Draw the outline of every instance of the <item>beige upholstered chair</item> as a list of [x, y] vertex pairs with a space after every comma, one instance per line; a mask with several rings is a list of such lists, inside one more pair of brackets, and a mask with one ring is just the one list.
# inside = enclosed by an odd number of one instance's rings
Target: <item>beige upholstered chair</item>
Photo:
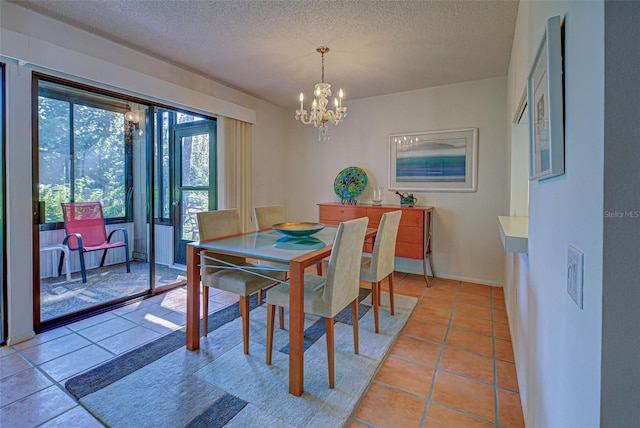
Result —
[[[210, 252], [204, 252], [204, 257], [201, 257], [203, 293], [203, 309], [204, 315], [203, 320], [204, 336], [207, 336], [208, 296], [208, 288], [212, 287], [240, 295], [240, 311], [242, 322], [244, 353], [249, 354], [249, 296], [261, 289], [272, 285], [278, 280], [284, 280], [284, 273], [267, 270], [253, 270], [274, 279], [269, 279], [236, 269], [220, 268], [226, 264], [205, 258], [210, 257], [238, 266], [254, 267], [258, 266], [247, 262], [244, 258]], [[238, 209], [228, 209], [215, 211], [201, 212], [197, 213], [197, 217], [200, 236], [200, 240], [203, 241], [241, 233], [241, 225]]]
[[372, 290], [372, 304], [374, 312], [375, 333], [379, 333], [379, 318], [378, 311], [381, 287], [381, 283], [385, 278], [389, 278], [390, 312], [392, 316], [394, 313], [394, 289], [393, 279], [395, 250], [397, 234], [402, 212], [400, 211], [386, 212], [382, 215], [375, 241], [372, 256], [365, 255], [362, 257], [360, 275], [360, 280], [371, 282]]
[[[254, 217], [256, 228], [257, 230], [270, 229], [275, 224], [284, 223], [285, 221], [284, 210], [282, 206], [277, 205], [254, 207]], [[279, 267], [283, 269], [288, 269], [288, 264], [265, 261], [261, 261], [258, 263], [265, 265]], [[284, 329], [284, 308], [280, 307], [279, 312], [279, 325], [280, 329]], [[258, 291], [258, 304], [262, 305], [262, 289]]]
[[[334, 317], [343, 309], [350, 304], [352, 308], [354, 343], [354, 353], [358, 355], [358, 311], [359, 275], [364, 238], [368, 222], [367, 217], [341, 223], [338, 228], [329, 262], [327, 266], [326, 276], [320, 276], [309, 274], [304, 274], [304, 312], [325, 318], [329, 382], [330, 389], [334, 387]], [[272, 353], [275, 305], [289, 307], [289, 283], [284, 283], [276, 286], [269, 290], [267, 297], [267, 346], [266, 363], [270, 366]]]
[[285, 219], [283, 207], [279, 205], [273, 205], [271, 206], [263, 206], [254, 208], [254, 216], [257, 230], [259, 230], [271, 228], [274, 224], [282, 223], [286, 221]]

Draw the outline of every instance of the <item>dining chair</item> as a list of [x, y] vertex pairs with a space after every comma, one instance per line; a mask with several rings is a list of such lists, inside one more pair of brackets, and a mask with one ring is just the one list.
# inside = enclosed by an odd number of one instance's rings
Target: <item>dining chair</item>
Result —
[[[265, 269], [260, 269], [259, 265], [248, 263], [245, 258], [221, 254], [210, 251], [204, 251], [201, 255], [201, 266], [203, 290], [203, 322], [204, 336], [207, 337], [208, 323], [208, 307], [209, 287], [216, 288], [239, 295], [243, 337], [244, 353], [249, 354], [249, 296], [262, 289], [284, 279], [284, 272]], [[197, 212], [198, 227], [201, 241], [211, 240], [220, 237], [238, 234], [242, 233], [239, 211], [235, 209]], [[237, 268], [250, 269], [252, 273]]]
[[[266, 206], [254, 207], [254, 219], [257, 230], [270, 229], [275, 224], [284, 223], [285, 221], [284, 208], [280, 205], [272, 205]], [[258, 262], [263, 265], [280, 267], [288, 271], [288, 264], [275, 262], [263, 261]], [[284, 329], [284, 308], [280, 307], [279, 310], [279, 325], [280, 329]], [[262, 289], [258, 291], [258, 304], [261, 305], [263, 300]], [[285, 273], [285, 279], [288, 276], [288, 272]]]
[[363, 255], [361, 259], [360, 276], [360, 280], [371, 282], [372, 296], [372, 303], [374, 314], [375, 333], [379, 333], [379, 312], [378, 308], [380, 303], [381, 284], [384, 279], [388, 278], [389, 285], [390, 307], [390, 313], [394, 316], [394, 291], [393, 276], [395, 264], [395, 249], [398, 230], [402, 211], [397, 211], [387, 212], [382, 215], [376, 236], [373, 251], [371, 255]]
[[254, 217], [257, 230], [267, 229], [271, 228], [275, 224], [282, 223], [286, 221], [285, 219], [284, 210], [281, 205], [273, 205], [267, 206], [254, 207]]
[[[335, 376], [334, 363], [334, 317], [343, 309], [351, 303], [354, 341], [354, 353], [358, 355], [358, 311], [359, 277], [363, 244], [368, 222], [368, 217], [343, 222], [339, 225], [334, 241], [325, 276], [321, 276], [310, 274], [304, 274], [304, 312], [325, 318], [329, 383], [329, 387], [333, 389]], [[275, 306], [289, 307], [289, 283], [284, 283], [271, 288], [267, 294], [267, 339], [266, 364], [270, 365], [272, 356], [275, 310]]]

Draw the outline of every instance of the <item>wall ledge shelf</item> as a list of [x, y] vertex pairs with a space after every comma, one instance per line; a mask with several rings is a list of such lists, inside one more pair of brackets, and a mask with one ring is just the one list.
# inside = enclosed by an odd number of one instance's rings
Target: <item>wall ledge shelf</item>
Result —
[[498, 216], [499, 228], [502, 241], [505, 251], [517, 253], [528, 253], [528, 217], [524, 216]]

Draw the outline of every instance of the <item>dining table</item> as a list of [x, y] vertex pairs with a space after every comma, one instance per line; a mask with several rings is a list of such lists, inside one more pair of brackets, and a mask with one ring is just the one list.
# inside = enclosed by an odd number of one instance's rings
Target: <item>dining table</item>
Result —
[[[236, 256], [263, 261], [274, 262], [288, 265], [290, 289], [289, 300], [289, 393], [295, 396], [301, 396], [304, 391], [304, 279], [305, 269], [318, 263], [330, 255], [337, 230], [337, 226], [328, 226], [308, 236], [289, 236], [272, 229], [266, 229], [204, 241], [187, 243], [187, 303], [186, 346], [188, 350], [197, 351], [200, 345], [200, 303], [201, 259], [206, 256], [200, 254], [204, 251]], [[374, 240], [377, 230], [368, 228], [364, 240]], [[245, 270], [240, 266], [228, 266], [232, 268]]]

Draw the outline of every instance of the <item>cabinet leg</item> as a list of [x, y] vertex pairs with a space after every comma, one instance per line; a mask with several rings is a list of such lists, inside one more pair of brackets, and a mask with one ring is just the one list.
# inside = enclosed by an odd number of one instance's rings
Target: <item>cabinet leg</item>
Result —
[[427, 272], [427, 257], [432, 274], [432, 277], [435, 278], [435, 272], [433, 266], [431, 255], [430, 253], [424, 257], [423, 260], [423, 275], [428, 289], [431, 285]]

